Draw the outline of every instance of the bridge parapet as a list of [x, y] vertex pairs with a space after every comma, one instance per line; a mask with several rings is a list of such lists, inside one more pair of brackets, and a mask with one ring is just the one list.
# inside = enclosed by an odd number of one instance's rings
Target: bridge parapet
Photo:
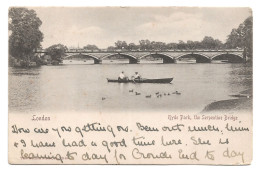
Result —
[[72, 56], [76, 55], [74, 56], [79, 55], [88, 56], [93, 57], [99, 59], [101, 59], [106, 56], [110, 54], [104, 53], [88, 53], [82, 52], [74, 53], [76, 52], [70, 53], [71, 52], [66, 52], [67, 56]]

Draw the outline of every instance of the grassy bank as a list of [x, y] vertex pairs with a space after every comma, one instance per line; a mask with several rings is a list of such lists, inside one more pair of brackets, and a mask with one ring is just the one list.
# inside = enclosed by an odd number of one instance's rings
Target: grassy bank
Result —
[[239, 93], [241, 94], [236, 95], [237, 97], [237, 99], [233, 99], [217, 101], [210, 104], [205, 107], [201, 113], [224, 112], [232, 112], [243, 111], [252, 112], [253, 106], [252, 89], [248, 89], [250, 90], [246, 90]]

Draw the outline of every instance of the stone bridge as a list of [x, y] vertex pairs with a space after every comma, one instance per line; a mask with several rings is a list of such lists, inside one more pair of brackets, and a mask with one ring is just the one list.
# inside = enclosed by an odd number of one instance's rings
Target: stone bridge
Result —
[[204, 50], [205, 51], [128, 51], [122, 52], [124, 51], [118, 52], [83, 52], [85, 51], [77, 52], [66, 52], [67, 56], [66, 56], [62, 59], [72, 59], [77, 56], [80, 55], [87, 58], [91, 58], [93, 59], [95, 64], [100, 64], [104, 59], [118, 55], [128, 59], [130, 64], [134, 64], [138, 63], [144, 58], [149, 56], [152, 57], [161, 58], [163, 59], [163, 63], [176, 63], [176, 61], [182, 58], [188, 57], [192, 57], [196, 59], [196, 63], [210, 63], [212, 60], [217, 59], [221, 59], [221, 57], [226, 57], [226, 59], [230, 62], [234, 63], [235, 62], [244, 62], [243, 51], [233, 50], [212, 51], [208, 51]]
[[228, 62], [235, 63], [240, 63], [245, 62], [245, 59], [243, 55], [243, 50], [195, 50], [183, 51], [179, 50], [179, 51], [175, 50], [177, 51], [101, 51], [97, 52], [89, 51], [67, 51], [66, 54], [67, 56], [63, 57], [63, 60], [76, 58], [80, 55], [82, 57], [91, 58], [93, 59], [95, 64], [101, 64], [104, 59], [115, 56], [120, 56], [129, 59], [129, 63], [131, 64], [135, 64], [139, 63], [142, 59], [149, 56], [150, 57], [161, 58], [163, 59], [163, 63], [176, 63], [176, 61], [181, 59], [182, 58], [192, 57], [196, 59], [196, 63], [210, 63], [212, 60], [225, 58]]

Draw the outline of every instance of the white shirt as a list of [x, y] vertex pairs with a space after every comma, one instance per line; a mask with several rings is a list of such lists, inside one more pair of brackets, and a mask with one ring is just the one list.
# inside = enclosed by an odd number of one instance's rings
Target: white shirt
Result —
[[124, 79], [125, 75], [122, 73], [120, 73], [119, 77], [120, 79]]
[[135, 80], [136, 78], [140, 78], [140, 75], [139, 74], [135, 74], [134, 76]]

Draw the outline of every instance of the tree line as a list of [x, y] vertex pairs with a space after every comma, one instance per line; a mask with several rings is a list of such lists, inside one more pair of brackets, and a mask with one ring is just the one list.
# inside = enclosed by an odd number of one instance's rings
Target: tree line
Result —
[[[109, 51], [126, 50], [131, 51], [135, 51], [142, 50], [140, 51], [151, 50], [194, 50], [207, 49], [212, 50], [231, 49], [235, 49], [239, 48], [244, 50], [245, 55], [249, 58], [249, 61], [252, 61], [253, 47], [253, 17], [249, 17], [236, 28], [232, 29], [231, 33], [227, 36], [227, 40], [224, 43], [219, 40], [209, 36], [205, 36], [201, 41], [195, 41], [189, 40], [185, 42], [181, 40], [178, 42], [167, 43], [158, 41], [142, 40], [139, 41], [138, 44], [133, 43], [129, 43], [129, 44], [125, 41], [119, 40], [114, 43], [114, 46], [108, 46], [105, 50]], [[18, 8], [14, 7], [9, 9], [9, 62], [14, 60], [18, 60], [23, 66], [28, 66], [32, 60], [33, 61], [40, 65], [45, 63], [41, 58], [35, 56], [34, 53], [37, 49], [41, 48], [41, 43], [44, 37], [43, 33], [39, 29], [42, 23], [42, 22], [34, 10], [30, 10], [26, 8]], [[47, 53], [55, 63], [61, 62], [63, 57], [68, 49], [67, 46], [60, 44], [56, 44], [47, 48], [46, 51]], [[85, 46], [84, 45], [83, 49], [93, 51], [99, 51], [101, 50], [98, 46], [89, 44]]]
[[221, 40], [215, 39], [209, 36], [205, 36], [202, 41], [195, 41], [189, 40], [186, 42], [185, 42], [181, 40], [180, 39], [178, 43], [168, 43], [156, 41], [145, 40], [141, 40], [140, 39], [139, 44], [131, 43], [127, 44], [126, 41], [119, 41], [115, 42], [115, 46], [110, 46], [106, 49], [109, 51], [118, 50], [129, 50], [131, 51], [142, 50], [182, 50], [209, 49], [222, 49], [224, 48], [224, 44], [220, 41]]

